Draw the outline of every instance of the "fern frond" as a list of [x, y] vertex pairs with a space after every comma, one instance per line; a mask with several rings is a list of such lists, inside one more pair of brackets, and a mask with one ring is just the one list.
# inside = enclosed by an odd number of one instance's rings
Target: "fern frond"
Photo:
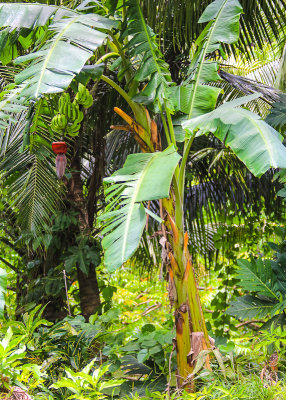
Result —
[[270, 299], [261, 298], [249, 295], [238, 298], [237, 300], [230, 303], [230, 306], [226, 312], [230, 315], [235, 317], [239, 319], [252, 319], [257, 317], [259, 318], [263, 318], [270, 314], [278, 303]]
[[271, 265], [269, 261], [264, 261], [260, 258], [256, 259], [251, 262], [241, 259], [237, 261], [239, 268], [237, 277], [240, 281], [240, 285], [241, 285], [243, 289], [253, 292], [258, 292], [262, 296], [273, 298], [279, 300], [278, 288], [277, 283], [276, 277], [272, 270]]

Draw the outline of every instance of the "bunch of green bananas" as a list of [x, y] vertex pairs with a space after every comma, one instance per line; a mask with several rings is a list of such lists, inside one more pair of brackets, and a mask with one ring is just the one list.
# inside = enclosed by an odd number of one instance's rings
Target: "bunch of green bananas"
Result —
[[69, 93], [63, 93], [59, 100], [59, 113], [52, 120], [51, 126], [53, 130], [61, 134], [66, 133], [71, 136], [75, 136], [78, 134], [80, 127], [80, 123], [83, 119], [83, 113], [80, 111], [79, 106], [76, 102], [71, 102]]
[[59, 111], [52, 120], [51, 125], [52, 130], [59, 133], [63, 135], [67, 133], [68, 135], [73, 136], [79, 135], [80, 124], [84, 117], [82, 112], [79, 108], [79, 104], [86, 108], [90, 107], [93, 103], [93, 98], [86, 87], [79, 82], [78, 91], [73, 102], [71, 102], [70, 95], [67, 93], [63, 93], [60, 98], [58, 103], [59, 107]]
[[75, 102], [83, 106], [83, 107], [88, 108], [92, 106], [93, 102], [93, 98], [86, 87], [80, 83], [79, 82], [78, 91], [78, 92], [75, 97]]
[[58, 114], [54, 116], [51, 122], [51, 126], [52, 130], [59, 133], [63, 133], [65, 131], [67, 124], [67, 119], [65, 115], [61, 114]]

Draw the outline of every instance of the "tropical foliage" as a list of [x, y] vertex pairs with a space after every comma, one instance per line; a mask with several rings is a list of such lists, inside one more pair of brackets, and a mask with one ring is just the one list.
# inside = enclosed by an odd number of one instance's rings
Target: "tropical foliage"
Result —
[[[12, 397], [24, 391], [40, 399], [75, 398], [80, 399], [131, 396], [205, 398], [244, 396], [244, 390], [235, 384], [236, 375], [244, 381], [254, 365], [252, 382], [246, 382], [245, 393], [255, 392], [258, 397], [283, 395], [285, 389], [276, 370], [284, 357], [285, 337], [283, 333], [285, 300], [284, 229], [274, 230], [284, 216], [284, 209], [286, 154], [284, 139], [284, 74], [285, 18], [282, 1], [256, 1], [220, 0], [201, 2], [166, 2], [102, 0], [98, 2], [34, 3], [2, 3], [0, 7], [0, 126], [1, 232], [0, 243], [3, 248], [0, 299], [3, 326], [0, 331], [1, 391]], [[264, 333], [251, 339], [253, 354], [240, 341], [241, 328], [248, 333], [250, 328]], [[272, 240], [276, 234], [282, 236], [279, 245], [269, 242], [276, 253], [273, 260], [261, 242]], [[154, 277], [154, 270], [167, 281], [167, 294], [158, 296], [156, 291], [165, 292]], [[151, 274], [151, 285], [142, 291], [141, 285], [148, 270]], [[235, 357], [248, 352], [245, 365]], [[218, 368], [222, 375], [218, 382], [212, 382]], [[167, 306], [167, 297], [174, 312], [174, 321]], [[266, 257], [255, 257], [259, 246]], [[263, 388], [276, 384], [276, 392]], [[137, 278], [139, 285], [128, 291]], [[233, 265], [238, 258], [238, 275]], [[215, 271], [207, 274], [207, 266]], [[241, 290], [248, 292], [240, 298]]]

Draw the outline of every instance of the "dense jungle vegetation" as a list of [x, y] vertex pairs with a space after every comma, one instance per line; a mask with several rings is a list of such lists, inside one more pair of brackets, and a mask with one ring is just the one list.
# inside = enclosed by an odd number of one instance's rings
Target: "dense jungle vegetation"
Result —
[[286, 170], [285, 134], [286, 130], [286, 0], [83, 0], [38, 1], [0, 2], [0, 398], [13, 400], [108, 399], [286, 400], [286, 230], [285, 226]]

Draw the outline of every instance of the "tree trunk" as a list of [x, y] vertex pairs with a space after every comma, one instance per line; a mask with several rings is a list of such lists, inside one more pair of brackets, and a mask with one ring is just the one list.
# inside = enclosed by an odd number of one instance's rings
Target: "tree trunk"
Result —
[[[79, 214], [79, 229], [82, 235], [90, 235], [90, 227], [88, 221], [88, 217], [85, 199], [83, 193], [83, 187], [80, 173], [81, 169], [80, 160], [77, 149], [77, 144], [75, 141], [74, 148], [74, 154], [71, 163], [72, 177], [67, 183], [69, 198], [74, 204]], [[81, 271], [79, 267], [77, 268], [77, 272], [79, 287], [80, 304], [82, 313], [87, 321], [90, 315], [94, 314], [100, 305], [100, 299], [97, 279], [95, 267], [92, 263], [89, 267], [89, 272], [87, 276]]]
[[96, 270], [94, 266], [90, 265], [89, 269], [89, 273], [87, 277], [78, 267], [77, 269], [77, 273], [79, 286], [80, 304], [83, 316], [88, 320], [89, 316], [95, 313], [98, 309], [100, 305], [100, 298], [97, 279]]

